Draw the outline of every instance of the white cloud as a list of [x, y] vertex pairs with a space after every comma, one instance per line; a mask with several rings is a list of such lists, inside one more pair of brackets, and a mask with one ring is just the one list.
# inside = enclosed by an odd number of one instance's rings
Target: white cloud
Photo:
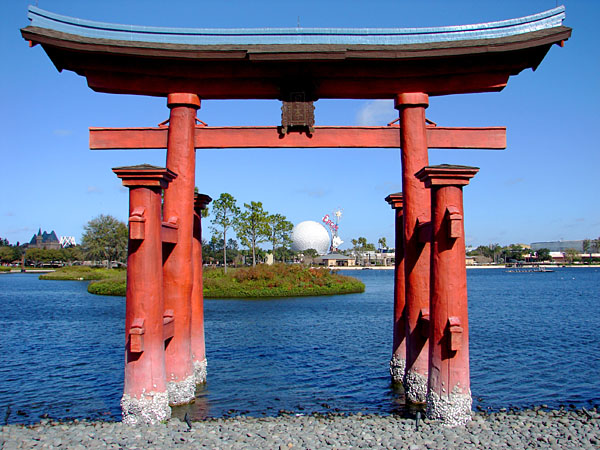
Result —
[[57, 136], [64, 137], [69, 136], [73, 134], [73, 132], [72, 130], [64, 129], [55, 129], [54, 131], [53, 129], [53, 134]]
[[6, 231], [6, 233], [7, 235], [20, 233], [27, 232], [33, 232], [38, 231], [30, 227], [22, 227], [20, 228], [10, 229]]
[[398, 115], [393, 106], [393, 101], [389, 100], [375, 100], [364, 103], [366, 104], [358, 111], [356, 120], [359, 126], [366, 126], [385, 125], [398, 117]]
[[330, 191], [326, 189], [316, 188], [318, 189], [312, 189], [304, 188], [306, 189], [301, 189], [297, 191], [300, 193], [305, 194], [310, 197], [315, 198], [320, 198], [324, 197], [329, 194]]
[[522, 183], [525, 181], [523, 178], [514, 178], [506, 180], [504, 184], [507, 186], [510, 186]]

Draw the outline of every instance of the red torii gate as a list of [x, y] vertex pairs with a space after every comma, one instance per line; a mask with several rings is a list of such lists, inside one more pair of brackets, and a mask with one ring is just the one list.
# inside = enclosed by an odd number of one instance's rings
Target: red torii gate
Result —
[[[312, 133], [295, 132], [282, 135], [279, 127], [210, 127], [203, 125], [194, 125], [193, 140], [195, 149], [267, 148], [400, 148], [401, 135], [413, 144], [409, 151], [402, 151], [404, 191], [411, 195], [420, 197], [420, 203], [415, 207], [411, 218], [420, 232], [416, 240], [412, 237], [401, 237], [414, 243], [408, 247], [410, 263], [420, 262], [421, 266], [410, 271], [408, 286], [412, 288], [408, 295], [412, 300], [404, 312], [404, 283], [395, 282], [395, 309], [406, 316], [402, 327], [394, 326], [394, 349], [390, 367], [393, 382], [404, 383], [408, 401], [418, 403], [426, 403], [428, 362], [428, 314], [424, 318], [424, 311], [429, 311], [429, 264], [428, 257], [429, 194], [422, 184], [415, 179], [410, 171], [428, 164], [427, 148], [462, 149], [504, 149], [506, 145], [506, 129], [502, 127], [471, 128], [463, 127], [450, 128], [427, 124], [422, 116], [413, 124], [407, 125], [408, 133], [398, 126], [368, 127], [337, 126], [315, 127]], [[94, 150], [119, 149], [167, 149], [169, 132], [172, 126], [169, 121], [169, 125], [152, 128], [90, 128], [90, 148]], [[191, 164], [186, 172], [188, 180], [194, 177]], [[409, 134], [410, 130], [426, 135], [425, 139]], [[180, 369], [191, 363], [183, 362], [172, 366]], [[167, 161], [167, 168], [180, 173], [181, 169], [177, 170]], [[170, 197], [168, 187], [165, 193], [165, 205]], [[408, 355], [408, 378], [404, 379], [407, 366], [406, 355]], [[167, 155], [173, 155], [177, 150], [169, 149]], [[186, 391], [193, 395], [190, 386]], [[196, 102], [189, 106], [194, 109]], [[405, 258], [397, 255], [397, 260]], [[185, 348], [181, 353], [187, 355]]]
[[[428, 166], [428, 148], [505, 148], [505, 128], [448, 128], [428, 126], [424, 115], [430, 96], [503, 90], [510, 76], [538, 66], [553, 43], [562, 45], [572, 31], [562, 25], [564, 6], [520, 19], [485, 24], [431, 29], [337, 29], [197, 30], [123, 26], [69, 18], [30, 7], [31, 25], [21, 32], [31, 45], [41, 44], [59, 70], [68, 69], [86, 77], [89, 86], [96, 91], [166, 97], [170, 112], [169, 127], [89, 130], [91, 149], [136, 148], [167, 148], [166, 168], [138, 166], [113, 169], [130, 189], [130, 232], [126, 326], [126, 378], [122, 405], [124, 422], [155, 422], [170, 417], [169, 405], [193, 401], [195, 382], [203, 382], [206, 376], [202, 327], [201, 268], [198, 264], [199, 210], [211, 200], [207, 195], [194, 199], [195, 148], [282, 148], [286, 147], [401, 148], [403, 193], [386, 198], [396, 210], [397, 249], [402, 242], [403, 254], [398, 260], [395, 281], [395, 334], [391, 368], [395, 381], [403, 381], [408, 401], [427, 402], [428, 415], [455, 426], [470, 419], [471, 399], [468, 364], [468, 330], [462, 197], [462, 188], [479, 169], [460, 166]], [[202, 99], [252, 99], [280, 99], [292, 114], [283, 118], [282, 127], [196, 127], [196, 113]], [[320, 98], [394, 99], [401, 126], [375, 127], [315, 127], [310, 114], [312, 102]], [[158, 204], [162, 188], [166, 189], [162, 217]]]

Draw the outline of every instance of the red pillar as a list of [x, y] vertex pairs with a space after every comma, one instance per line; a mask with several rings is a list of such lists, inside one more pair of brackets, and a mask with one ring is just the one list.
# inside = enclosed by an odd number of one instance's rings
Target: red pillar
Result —
[[390, 361], [390, 374], [394, 383], [403, 383], [406, 367], [406, 332], [405, 289], [403, 227], [404, 227], [403, 212], [403, 193], [389, 194], [385, 199], [395, 211], [395, 267], [394, 290], [394, 315], [393, 338], [393, 348], [392, 357]]
[[440, 165], [423, 168], [417, 175], [431, 191], [432, 200], [431, 311], [430, 370], [427, 400], [427, 414], [429, 418], [440, 419], [450, 426], [464, 425], [470, 418], [472, 400], [470, 390], [467, 288], [466, 276], [463, 202], [462, 187], [468, 184], [470, 179], [478, 172], [478, 168], [462, 166]]
[[167, 385], [170, 405], [178, 405], [193, 402], [195, 397], [195, 381], [191, 353], [191, 300], [193, 277], [193, 268], [192, 251], [195, 177], [195, 155], [194, 142], [196, 110], [200, 107], [200, 101], [197, 95], [185, 93], [169, 94], [167, 102], [170, 109], [169, 131], [167, 145], [166, 167], [179, 175], [165, 191], [163, 211], [164, 218], [171, 222], [176, 221], [178, 226], [177, 241], [165, 258], [163, 267], [165, 304], [167, 309], [173, 310], [174, 326], [174, 334], [166, 348]]
[[404, 260], [406, 295], [406, 339], [407, 347], [406, 372], [404, 383], [407, 401], [417, 403], [426, 402], [428, 368], [428, 345], [430, 258], [430, 247], [428, 233], [430, 229], [430, 196], [428, 191], [414, 174], [428, 164], [428, 148], [426, 134], [425, 109], [428, 105], [428, 96], [423, 93], [403, 93], [396, 97], [395, 106], [400, 112], [400, 128], [402, 164], [402, 182], [404, 202], [404, 242], [405, 256]]
[[207, 363], [205, 351], [204, 316], [203, 308], [202, 235], [201, 220], [202, 210], [205, 210], [208, 204], [212, 200], [208, 195], [200, 194], [195, 194], [194, 199], [194, 229], [192, 250], [193, 256], [193, 286], [191, 298], [191, 346], [192, 358], [195, 380], [196, 384], [205, 383], [207, 376]]
[[176, 175], [167, 169], [144, 165], [142, 166], [120, 167], [112, 170], [123, 180], [123, 185], [129, 188], [129, 236], [127, 268], [126, 315], [126, 355], [124, 385], [124, 392], [121, 402], [123, 422], [128, 424], [153, 423], [168, 419], [171, 413], [168, 403], [166, 382], [163, 326], [164, 304], [162, 286], [161, 196], [161, 192]]

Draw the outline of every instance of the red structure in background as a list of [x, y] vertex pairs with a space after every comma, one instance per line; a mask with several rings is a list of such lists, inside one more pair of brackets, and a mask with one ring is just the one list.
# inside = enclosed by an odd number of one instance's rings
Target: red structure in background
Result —
[[431, 255], [431, 297], [430, 301], [431, 327], [429, 346], [429, 375], [427, 399], [427, 414], [429, 418], [441, 419], [449, 425], [460, 425], [469, 421], [472, 401], [470, 389], [467, 290], [465, 255], [464, 217], [462, 189], [480, 169], [472, 167], [445, 165], [424, 167], [416, 175], [431, 191], [431, 216], [432, 220]]
[[162, 285], [162, 250], [161, 195], [163, 189], [176, 178], [175, 174], [167, 169], [147, 165], [113, 168], [116, 175], [123, 180], [123, 185], [129, 188], [129, 237], [127, 266], [126, 319], [125, 325], [126, 335], [126, 356], [124, 384], [124, 392], [121, 402], [123, 414], [123, 421], [130, 424], [160, 421], [168, 419], [171, 414], [168, 401], [165, 366], [165, 340], [173, 335], [169, 333], [172, 323], [172, 314], [166, 313]]
[[407, 328], [406, 317], [404, 251], [404, 240], [403, 193], [389, 194], [385, 199], [395, 211], [395, 263], [394, 286], [394, 312], [393, 335], [393, 345], [392, 356], [390, 362], [390, 373], [393, 382], [397, 384], [404, 383], [404, 378], [406, 370], [406, 341]]
[[[128, 259], [127, 338], [123, 416], [128, 423], [155, 422], [168, 417], [167, 390], [170, 404], [193, 402], [195, 384], [206, 379], [201, 284], [200, 211], [209, 198], [194, 201], [195, 148], [400, 148], [402, 161], [402, 209], [395, 197], [397, 250], [404, 250], [396, 258], [393, 375], [400, 379], [400, 364], [394, 369], [394, 359], [406, 358], [404, 382], [408, 402], [427, 402], [429, 415], [452, 425], [466, 422], [470, 408], [467, 309], [461, 188], [477, 170], [455, 166], [428, 167], [428, 148], [506, 148], [505, 128], [445, 128], [426, 125], [425, 112], [431, 96], [501, 91], [511, 77], [528, 68], [537, 68], [553, 44], [563, 45], [572, 29], [562, 26], [564, 7], [518, 19], [485, 24], [417, 30], [413, 29], [369, 30], [326, 29], [322, 30], [287, 29], [185, 30], [113, 25], [66, 17], [29, 7], [32, 24], [20, 31], [32, 47], [40, 43], [59, 71], [70, 70], [85, 77], [90, 88], [99, 92], [166, 97], [171, 111], [168, 128], [90, 129], [90, 149], [167, 148], [166, 169], [144, 166], [114, 169], [130, 189], [130, 251]], [[297, 110], [294, 99], [302, 99], [307, 116], [301, 122], [283, 123], [281, 127], [211, 127], [195, 125], [200, 99], [275, 99], [287, 102], [286, 109]], [[320, 98], [393, 99], [400, 115], [400, 127], [313, 127], [312, 104]], [[167, 220], [160, 225], [160, 189], [165, 187], [164, 216]]]
[[205, 383], [207, 376], [207, 364], [205, 346], [204, 321], [203, 296], [202, 247], [202, 211], [206, 209], [208, 205], [212, 200], [208, 195], [200, 194], [194, 194], [194, 220], [192, 249], [193, 273], [193, 284], [191, 298], [191, 353], [195, 382], [197, 384]]

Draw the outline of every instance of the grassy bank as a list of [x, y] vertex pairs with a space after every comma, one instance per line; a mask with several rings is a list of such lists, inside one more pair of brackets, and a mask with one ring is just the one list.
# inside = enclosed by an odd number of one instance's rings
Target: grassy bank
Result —
[[105, 295], [124, 296], [126, 291], [126, 270], [120, 269], [93, 268], [82, 266], [68, 266], [58, 269], [54, 272], [42, 275], [39, 278], [43, 280], [67, 280], [92, 281], [88, 286], [88, 292], [99, 295]]
[[[260, 298], [332, 295], [363, 292], [365, 287], [362, 282], [354, 278], [331, 273], [328, 269], [317, 269], [296, 265], [276, 264], [272, 266], [262, 265], [251, 268], [229, 268], [226, 275], [222, 269], [204, 269], [204, 298]], [[75, 266], [58, 269], [56, 272], [40, 276], [40, 279], [55, 280], [92, 280], [87, 289], [91, 294], [124, 296], [126, 292], [126, 274], [125, 270], [92, 269], [87, 267]]]
[[100, 280], [118, 278], [124, 278], [127, 272], [123, 269], [116, 269], [94, 268], [83, 266], [66, 266], [56, 270], [56, 271], [42, 275], [39, 278], [43, 280]]
[[210, 269], [204, 271], [204, 298], [258, 298], [332, 295], [363, 292], [365, 287], [362, 282], [354, 278], [331, 273], [328, 269], [317, 269], [296, 265], [276, 264], [272, 266], [262, 265], [251, 268], [245, 268], [229, 269], [226, 275], [222, 269]]

